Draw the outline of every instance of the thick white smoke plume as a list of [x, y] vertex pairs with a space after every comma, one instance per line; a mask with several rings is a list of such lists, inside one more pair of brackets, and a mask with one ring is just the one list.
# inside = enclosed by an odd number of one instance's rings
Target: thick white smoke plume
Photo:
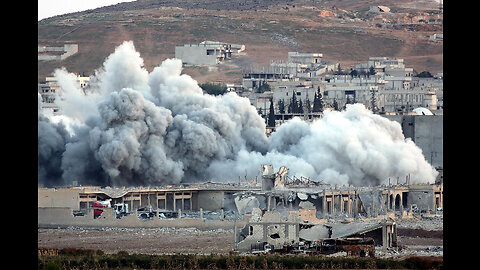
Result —
[[75, 77], [63, 69], [55, 70], [54, 75], [63, 91], [56, 99], [63, 113], [63, 121], [55, 120], [55, 116], [44, 116], [39, 108], [39, 183], [45, 185], [68, 183], [121, 186], [178, 184], [184, 182], [196, 182], [208, 180], [235, 182], [244, 177], [253, 178], [260, 175], [260, 164], [273, 164], [276, 169], [283, 165], [289, 168], [289, 175], [302, 176], [334, 184], [375, 185], [388, 182], [388, 178], [404, 178], [409, 174], [412, 182], [433, 182], [437, 173], [426, 161], [420, 149], [410, 140], [404, 138], [400, 125], [378, 115], [373, 114], [360, 104], [351, 105], [343, 112], [326, 112], [323, 119], [308, 123], [296, 118], [282, 125], [268, 139], [265, 133], [265, 123], [248, 100], [233, 93], [216, 96], [204, 94], [196, 81], [189, 76], [181, 73], [183, 64], [177, 59], [167, 59], [150, 73], [143, 67], [143, 60], [131, 41], [122, 43], [106, 60], [102, 68], [96, 71], [90, 88], [86, 93], [75, 85]]

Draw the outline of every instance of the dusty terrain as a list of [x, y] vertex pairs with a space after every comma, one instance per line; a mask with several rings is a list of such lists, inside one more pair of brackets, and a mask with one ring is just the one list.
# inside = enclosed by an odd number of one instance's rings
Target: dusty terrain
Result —
[[[443, 43], [429, 41], [429, 36], [434, 33], [443, 33], [443, 24], [418, 24], [419, 17], [442, 17], [433, 0], [415, 1], [414, 6], [411, 1], [354, 1], [350, 0], [312, 1], [301, 0], [289, 1], [254, 1], [237, 0], [233, 1], [190, 1], [142, 1], [44, 19], [38, 23], [38, 45], [57, 46], [67, 43], [78, 43], [79, 52], [63, 61], [38, 61], [38, 80], [42, 81], [53, 72], [55, 68], [64, 66], [71, 72], [90, 75], [101, 66], [106, 57], [125, 40], [133, 40], [136, 48], [144, 60], [145, 68], [150, 72], [165, 59], [173, 57], [175, 46], [207, 40], [213, 40], [246, 45], [246, 55], [239, 57], [228, 65], [209, 71], [186, 68], [184, 72], [192, 76], [201, 83], [210, 81], [239, 82], [242, 67], [248, 64], [257, 65], [268, 65], [269, 61], [287, 59], [287, 51], [322, 52], [325, 59], [339, 62], [343, 68], [366, 60], [371, 56], [386, 56], [404, 58], [407, 66], [411, 66], [418, 71], [428, 70], [432, 73], [443, 71]], [[369, 5], [381, 4], [391, 7], [393, 15], [373, 15], [368, 13]], [[403, 27], [403, 23], [410, 24], [414, 22], [416, 26]]]
[[193, 228], [140, 228], [136, 229], [118, 228], [92, 229], [72, 228], [61, 229], [38, 229], [38, 247], [51, 248], [75, 248], [101, 250], [107, 253], [116, 253], [120, 251], [125, 251], [129, 253], [158, 254], [173, 254], [178, 253], [187, 254], [191, 253], [198, 254], [226, 254], [234, 248], [233, 229], [220, 229], [204, 231]]
[[[129, 253], [158, 254], [173, 254], [177, 253], [200, 254], [227, 254], [234, 249], [233, 229], [200, 230], [195, 228], [113, 228], [89, 229], [71, 227], [60, 229], [38, 229], [38, 248], [66, 248], [99, 249], [107, 253], [116, 253], [120, 251], [125, 251]], [[398, 257], [413, 254], [427, 256], [431, 255], [438, 256], [443, 256], [443, 218], [422, 219], [399, 221], [397, 225], [399, 250], [382, 251], [378, 250], [377, 255], [383, 257]]]

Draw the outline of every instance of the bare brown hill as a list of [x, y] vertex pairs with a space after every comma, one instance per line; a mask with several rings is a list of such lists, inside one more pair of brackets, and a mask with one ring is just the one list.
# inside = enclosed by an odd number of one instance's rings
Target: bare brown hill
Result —
[[[65, 66], [68, 71], [88, 75], [101, 66], [104, 60], [116, 47], [126, 40], [133, 40], [136, 48], [144, 59], [146, 68], [150, 71], [161, 63], [164, 59], [174, 57], [174, 47], [187, 43], [196, 43], [206, 40], [214, 40], [246, 45], [246, 55], [212, 69], [202, 68], [186, 68], [184, 72], [191, 75], [200, 82], [213, 81], [240, 82], [240, 67], [251, 65], [267, 65], [270, 60], [287, 58], [287, 51], [322, 52], [325, 59], [337, 61], [344, 67], [367, 60], [371, 56], [387, 56], [404, 58], [407, 66], [412, 66], [418, 71], [428, 70], [433, 73], [443, 71], [443, 43], [429, 41], [430, 34], [443, 32], [443, 25], [436, 24], [424, 30], [410, 27], [390, 27], [399, 17], [420, 12], [439, 15], [435, 1], [403, 1], [399, 5], [394, 1], [361, 1], [346, 0], [312, 1], [300, 0], [285, 1], [217, 0], [154, 1], [144, 0], [59, 16], [43, 20], [38, 23], [38, 44], [49, 46], [62, 45], [66, 43], [76, 43], [80, 46], [78, 53], [62, 61], [38, 61], [38, 80], [42, 81], [53, 72], [55, 68]], [[393, 14], [387, 15], [367, 13], [370, 5], [390, 5]]]

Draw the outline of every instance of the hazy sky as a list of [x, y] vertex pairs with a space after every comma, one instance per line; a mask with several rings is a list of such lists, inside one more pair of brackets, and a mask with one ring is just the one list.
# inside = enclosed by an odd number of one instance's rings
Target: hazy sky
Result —
[[38, 21], [42, 20], [42, 19], [58, 15], [75, 12], [111, 5], [123, 2], [130, 2], [134, 0], [38, 0]]

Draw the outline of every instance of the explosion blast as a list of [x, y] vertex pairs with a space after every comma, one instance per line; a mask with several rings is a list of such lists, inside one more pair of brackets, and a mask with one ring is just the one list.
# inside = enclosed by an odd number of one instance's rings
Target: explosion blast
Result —
[[38, 184], [46, 186], [69, 184], [74, 180], [83, 185], [140, 186], [157, 186], [190, 182], [211, 181], [234, 182], [240, 177], [255, 178], [259, 173], [261, 164], [271, 164], [277, 169], [281, 166], [289, 167], [289, 175], [302, 176], [332, 184], [352, 184], [357, 186], [378, 185], [409, 174], [412, 182], [423, 183], [433, 183], [438, 173], [425, 159], [420, 149], [408, 138], [404, 138], [400, 124], [373, 113], [360, 104], [348, 105], [345, 111], [326, 111], [323, 118], [309, 123], [297, 118], [284, 123], [269, 138], [265, 134], [265, 123], [247, 99], [230, 92], [220, 96], [205, 95], [197, 82], [188, 75], [182, 74], [182, 61], [177, 59], [167, 59], [150, 73], [144, 67], [142, 59], [131, 41], [126, 41], [109, 56], [91, 79], [91, 85], [86, 93], [76, 85], [75, 76], [64, 69], [56, 69], [54, 74], [63, 93], [55, 98], [63, 115], [57, 116], [42, 114], [40, 94], [38, 117]]

